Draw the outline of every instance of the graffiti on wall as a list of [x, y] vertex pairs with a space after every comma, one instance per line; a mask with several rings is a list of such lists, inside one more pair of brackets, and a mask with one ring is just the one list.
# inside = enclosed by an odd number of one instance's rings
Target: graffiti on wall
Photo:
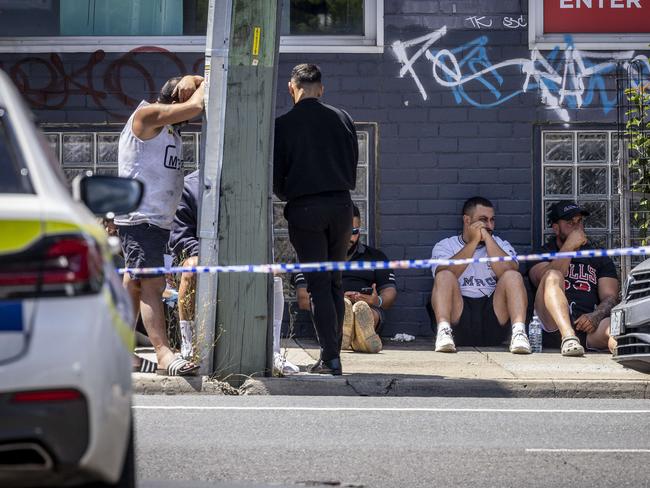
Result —
[[491, 17], [481, 16], [472, 16], [465, 18], [465, 22], [470, 26], [478, 30], [485, 29], [495, 28], [500, 24], [506, 29], [522, 29], [528, 27], [528, 20], [527, 16], [521, 15], [516, 17], [510, 16], [504, 16], [496, 19]]
[[[642, 70], [645, 77], [650, 73], [650, 64], [646, 55], [635, 55], [634, 51], [605, 52], [583, 51], [576, 49], [570, 36], [566, 37], [564, 46], [558, 46], [545, 54], [536, 49], [532, 50], [529, 58], [515, 58], [493, 63], [488, 54], [489, 40], [487, 36], [481, 36], [453, 49], [432, 50], [435, 43], [447, 34], [447, 28], [443, 27], [424, 36], [404, 41], [395, 41], [391, 47], [400, 65], [399, 78], [409, 75], [415, 83], [424, 101], [428, 99], [427, 88], [414, 69], [414, 64], [420, 60], [427, 60], [431, 65], [432, 81], [439, 86], [451, 89], [457, 104], [465, 102], [477, 108], [494, 108], [523, 93], [539, 90], [542, 102], [557, 113], [560, 120], [569, 121], [569, 109], [598, 106], [606, 113], [614, 108], [616, 101], [615, 94], [608, 92], [605, 77], [614, 73], [619, 62], [625, 69]], [[514, 67], [522, 82], [514, 88], [505, 88], [509, 67]], [[485, 91], [489, 93], [487, 101], [480, 93]], [[410, 56], [406, 50], [416, 50]]]
[[159, 89], [159, 81], [153, 72], [157, 62], [171, 67], [171, 72], [181, 74], [203, 72], [203, 56], [197, 59], [189, 71], [183, 60], [173, 53], [163, 48], [152, 46], [140, 46], [111, 61], [106, 59], [106, 54], [102, 49], [91, 53], [85, 63], [80, 66], [70, 66], [58, 53], [52, 53], [47, 56], [29, 56], [11, 63], [0, 63], [0, 67], [6, 71], [33, 109], [63, 109], [67, 107], [72, 96], [77, 95], [87, 96], [99, 110], [104, 110], [109, 116], [119, 119], [126, 117], [137, 105], [144, 95], [157, 93]]

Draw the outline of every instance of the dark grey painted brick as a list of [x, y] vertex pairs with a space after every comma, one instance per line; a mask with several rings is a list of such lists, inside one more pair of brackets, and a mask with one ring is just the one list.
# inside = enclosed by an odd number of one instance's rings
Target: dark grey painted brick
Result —
[[439, 137], [435, 138], [418, 138], [418, 144], [419, 150], [423, 152], [452, 153], [457, 152], [459, 142], [458, 138], [448, 138]]
[[[378, 192], [375, 196], [377, 239], [390, 258], [429, 257], [434, 242], [458, 232], [461, 226], [460, 209], [463, 201], [470, 196], [483, 193], [496, 203], [499, 233], [523, 249], [531, 244], [532, 204], [540, 195], [533, 195], [532, 168], [536, 161], [532, 150], [535, 124], [553, 123], [562, 131], [564, 122], [557, 113], [541, 103], [539, 90], [534, 88], [492, 108], [477, 108], [465, 99], [457, 101], [451, 88], [439, 86], [432, 77], [432, 63], [423, 56], [412, 65], [428, 94], [425, 101], [410, 74], [399, 77], [400, 66], [390, 46], [396, 40], [407, 41], [447, 25], [448, 33], [432, 46], [430, 50], [455, 49], [482, 36], [489, 39], [484, 54], [492, 65], [511, 58], [530, 59], [526, 29], [506, 30], [500, 22], [504, 15], [516, 16], [527, 13], [527, 3], [519, 0], [384, 0], [386, 49], [383, 54], [282, 53], [279, 58], [276, 113], [284, 113], [292, 107], [286, 91], [286, 83], [292, 66], [306, 60], [318, 63], [322, 68], [326, 90], [325, 101], [345, 109], [357, 120], [378, 123], [378, 164], [376, 174]], [[93, 68], [92, 86], [106, 96], [98, 102], [79, 89], [88, 85], [85, 75], [79, 74], [70, 86], [67, 103], [61, 108], [44, 109], [43, 104], [54, 107], [63, 100], [63, 79], [53, 79], [46, 67], [50, 62], [50, 53], [38, 53], [28, 56], [12, 53], [0, 54], [0, 62], [6, 71], [28, 57], [38, 58], [41, 62], [21, 64], [30, 87], [54, 86], [49, 94], [30, 92], [26, 98], [33, 103], [41, 122], [103, 124], [108, 121], [124, 121], [134, 107], [124, 103], [124, 93], [138, 100], [152, 95], [168, 77], [177, 74], [176, 60], [188, 70], [202, 57], [202, 52], [165, 54], [151, 53], [134, 55], [133, 59], [151, 75], [156, 88], [149, 87], [140, 73], [125, 67], [120, 77], [123, 92], [105, 85], [105, 75], [110, 73], [112, 61], [123, 59], [124, 53], [106, 53], [103, 61]], [[433, 280], [426, 270], [401, 271], [397, 273], [401, 298], [389, 315], [386, 333], [405, 332], [423, 334], [431, 333], [424, 308]], [[604, 113], [598, 89], [589, 107], [568, 110], [572, 129], [595, 123], [616, 124], [616, 111]], [[498, 89], [502, 98], [522, 89], [525, 76], [518, 67], [500, 68], [501, 81], [492, 73], [485, 73], [484, 79]], [[501, 102], [478, 79], [463, 84], [464, 96], [477, 103], [488, 104]], [[65, 72], [69, 74], [84, 69], [91, 53], [60, 53]], [[484, 15], [494, 20], [494, 28], [486, 30], [472, 29], [466, 18], [473, 15]], [[465, 77], [472, 72], [465, 63], [461, 71]], [[419, 47], [411, 46], [407, 52], [412, 56]], [[615, 94], [610, 88], [606, 92], [611, 99]]]

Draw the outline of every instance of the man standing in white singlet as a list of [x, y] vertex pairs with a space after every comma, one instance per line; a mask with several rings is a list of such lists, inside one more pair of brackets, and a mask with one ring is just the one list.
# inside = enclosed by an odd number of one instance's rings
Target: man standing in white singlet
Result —
[[[141, 102], [126, 124], [120, 135], [118, 155], [119, 176], [141, 180], [145, 187], [142, 203], [137, 210], [127, 215], [122, 215], [115, 218], [127, 268], [162, 267], [170, 229], [183, 189], [181, 125], [202, 113], [204, 106], [204, 84], [202, 76], [190, 76], [171, 78], [165, 83], [155, 103]], [[166, 331], [162, 294], [165, 287], [165, 278], [161, 275], [140, 275], [126, 273], [122, 282], [132, 298], [136, 318], [140, 311], [147, 334], [156, 352], [158, 373], [170, 375], [195, 375], [199, 366], [175, 355], [170, 347]], [[136, 357], [133, 370], [140, 371], [149, 370], [150, 363], [146, 361], [139, 363]]]

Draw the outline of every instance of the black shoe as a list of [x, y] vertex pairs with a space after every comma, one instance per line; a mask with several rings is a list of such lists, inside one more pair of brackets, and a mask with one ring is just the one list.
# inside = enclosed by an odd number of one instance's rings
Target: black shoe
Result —
[[309, 366], [307, 369], [308, 372], [314, 374], [328, 374], [337, 376], [342, 374], [342, 368], [340, 358], [335, 358], [328, 361], [324, 361], [319, 359], [315, 364]]

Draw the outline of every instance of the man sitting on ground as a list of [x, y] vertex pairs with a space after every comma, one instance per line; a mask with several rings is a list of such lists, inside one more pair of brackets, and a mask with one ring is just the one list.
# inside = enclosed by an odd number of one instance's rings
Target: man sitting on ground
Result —
[[[553, 345], [559, 345], [563, 356], [582, 356], [585, 348], [614, 350], [616, 342], [610, 335], [610, 311], [618, 302], [619, 283], [617, 271], [610, 257], [598, 257], [596, 258], [568, 258], [536, 263], [529, 270], [530, 281], [537, 289], [535, 300], [535, 309], [543, 325], [544, 331], [551, 334]], [[590, 214], [572, 201], [561, 201], [552, 206], [549, 212], [549, 219], [555, 234], [542, 249], [542, 252], [571, 252], [590, 247], [584, 229], [584, 218]]]
[[[350, 270], [342, 272], [342, 284], [344, 292], [345, 311], [341, 349], [370, 353], [379, 353], [383, 347], [379, 334], [385, 320], [385, 311], [393, 305], [397, 295], [394, 272], [389, 269], [379, 269], [377, 270]], [[361, 224], [359, 209], [354, 205], [353, 210], [352, 234], [347, 255], [348, 261], [388, 261], [386, 255], [379, 250], [366, 245], [359, 241]], [[302, 273], [297, 273], [294, 278], [299, 306], [301, 309], [310, 310], [310, 299], [306, 289], [307, 284]]]
[[[437, 324], [435, 352], [456, 352], [456, 346], [490, 346], [499, 345], [507, 338], [507, 324], [512, 323], [510, 351], [516, 354], [530, 354], [530, 347], [525, 329], [527, 298], [522, 276], [518, 271], [518, 262], [510, 261], [449, 266], [443, 265], [432, 265], [434, 283], [431, 300]], [[462, 212], [463, 234], [444, 239], [433, 247], [432, 259], [460, 259], [517, 255], [511, 245], [493, 234], [495, 226], [495, 213], [491, 201], [481, 197], [472, 197], [464, 203]]]

